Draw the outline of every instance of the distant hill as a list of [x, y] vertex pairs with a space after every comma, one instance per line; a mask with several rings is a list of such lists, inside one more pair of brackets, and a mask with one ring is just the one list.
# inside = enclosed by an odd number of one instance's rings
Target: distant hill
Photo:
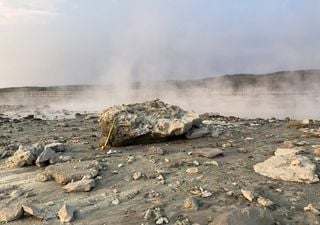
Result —
[[[226, 90], [234, 92], [239, 92], [252, 89], [264, 91], [274, 91], [284, 92], [282, 91], [301, 92], [319, 90], [320, 84], [320, 70], [299, 70], [297, 71], [283, 71], [266, 74], [238, 74], [218, 76], [195, 80], [174, 80], [159, 82], [152, 82], [145, 84], [137, 82], [131, 84], [132, 89], [147, 88], [164, 89], [168, 87], [180, 89], [186, 89], [197, 88], [215, 90], [222, 92]], [[78, 92], [90, 90], [112, 90], [112, 86], [102, 85], [68, 85], [64, 86], [36, 87], [20, 87], [4, 88], [0, 89], [0, 93], [26, 92], [33, 91], [63, 91]]]

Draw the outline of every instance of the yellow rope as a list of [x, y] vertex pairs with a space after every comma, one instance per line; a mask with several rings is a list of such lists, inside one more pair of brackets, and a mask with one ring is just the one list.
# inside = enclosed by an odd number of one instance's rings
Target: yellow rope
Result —
[[110, 129], [106, 140], [104, 144], [101, 148], [102, 149], [106, 149], [107, 146], [111, 135], [116, 123], [116, 118], [114, 118]]

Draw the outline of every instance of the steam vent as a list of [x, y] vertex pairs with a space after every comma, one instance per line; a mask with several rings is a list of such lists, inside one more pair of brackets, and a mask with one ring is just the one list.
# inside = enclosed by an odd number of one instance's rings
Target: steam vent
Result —
[[158, 142], [185, 135], [194, 126], [199, 125], [200, 121], [199, 115], [191, 111], [186, 111], [177, 106], [167, 104], [157, 99], [156, 100], [133, 104], [125, 105], [116, 105], [105, 110], [100, 114], [99, 122], [102, 132], [102, 138], [101, 142], [102, 146], [106, 146], [108, 144], [112, 146], [120, 146], [149, 143]]

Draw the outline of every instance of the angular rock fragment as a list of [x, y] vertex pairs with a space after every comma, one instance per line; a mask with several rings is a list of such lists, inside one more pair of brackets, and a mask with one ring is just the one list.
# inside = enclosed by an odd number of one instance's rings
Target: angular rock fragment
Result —
[[93, 179], [90, 179], [86, 180], [82, 180], [70, 183], [64, 186], [63, 189], [67, 192], [86, 192], [90, 191], [94, 186], [95, 188], [95, 180]]
[[71, 222], [74, 218], [74, 209], [70, 206], [68, 204], [64, 204], [60, 209], [61, 210], [59, 210], [57, 215], [61, 222], [66, 223], [67, 223]]
[[57, 162], [58, 158], [55, 152], [56, 151], [54, 151], [50, 149], [45, 149], [39, 156], [36, 161], [36, 165], [39, 167], [44, 167], [50, 164], [55, 164]]
[[23, 211], [21, 206], [17, 206], [19, 207], [14, 207], [2, 208], [0, 211], [0, 222], [8, 222], [16, 220], [22, 217], [23, 215]]
[[202, 148], [192, 151], [192, 155], [195, 156], [200, 157], [213, 158], [224, 153], [223, 152], [221, 149], [217, 148]]
[[216, 217], [213, 222], [209, 223], [209, 225], [273, 225], [274, 223], [274, 218], [266, 211], [260, 208], [256, 207], [246, 207], [248, 208], [240, 209], [236, 209], [229, 212], [224, 213]]
[[208, 128], [206, 127], [201, 127], [203, 128], [193, 129], [188, 132], [187, 131], [186, 138], [189, 139], [194, 139], [203, 137], [209, 134], [210, 132]]
[[44, 149], [47, 150], [51, 150], [55, 152], [64, 152], [65, 150], [65, 145], [62, 143], [56, 142], [58, 143], [53, 143], [45, 145]]
[[46, 214], [38, 207], [36, 205], [32, 204], [28, 203], [30, 204], [26, 204], [22, 205], [23, 210], [24, 212], [29, 214], [39, 219], [44, 219], [46, 218]]
[[254, 167], [254, 171], [264, 176], [276, 179], [287, 181], [301, 182], [308, 183], [314, 183], [319, 181], [318, 175], [315, 173], [316, 169], [316, 164], [312, 163], [310, 159], [306, 157], [301, 155], [296, 155], [300, 152], [298, 150], [290, 149], [278, 149], [272, 157], [261, 163], [256, 164]]
[[171, 137], [176, 136], [185, 135], [194, 125], [198, 125], [200, 123], [200, 119], [199, 115], [193, 112], [183, 110], [177, 106], [169, 105], [158, 100], [141, 103], [126, 105], [117, 105], [109, 108], [102, 112], [99, 119], [99, 123], [102, 130], [102, 137], [101, 144], [105, 145], [108, 138], [108, 144], [115, 146], [119, 146], [135, 144], [158, 142], [166, 140]]
[[45, 174], [53, 178], [57, 183], [62, 184], [66, 184], [72, 181], [77, 181], [82, 179], [85, 177], [88, 179], [93, 178], [97, 176], [100, 168], [98, 164], [91, 161], [84, 161], [80, 162], [64, 163], [61, 164], [51, 165], [45, 168]]
[[241, 192], [246, 199], [251, 202], [254, 200], [255, 196], [252, 192], [247, 190], [241, 189]]

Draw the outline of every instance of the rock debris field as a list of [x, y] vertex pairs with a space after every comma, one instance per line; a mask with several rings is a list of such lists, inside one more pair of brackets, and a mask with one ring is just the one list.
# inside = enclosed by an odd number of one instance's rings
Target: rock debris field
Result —
[[44, 119], [32, 114], [26, 116], [6, 114], [6, 107], [0, 107], [0, 222], [12, 224], [71, 224], [124, 225], [131, 224], [144, 225], [163, 224], [188, 225], [320, 225], [320, 121], [308, 119], [299, 121], [290, 119], [280, 120], [275, 118], [263, 119], [245, 119], [209, 113], [199, 115], [194, 112], [184, 110], [177, 106], [169, 105], [159, 100], [128, 105], [118, 105], [105, 109], [101, 114], [85, 113], [76, 113], [73, 117], [54, 119]]

